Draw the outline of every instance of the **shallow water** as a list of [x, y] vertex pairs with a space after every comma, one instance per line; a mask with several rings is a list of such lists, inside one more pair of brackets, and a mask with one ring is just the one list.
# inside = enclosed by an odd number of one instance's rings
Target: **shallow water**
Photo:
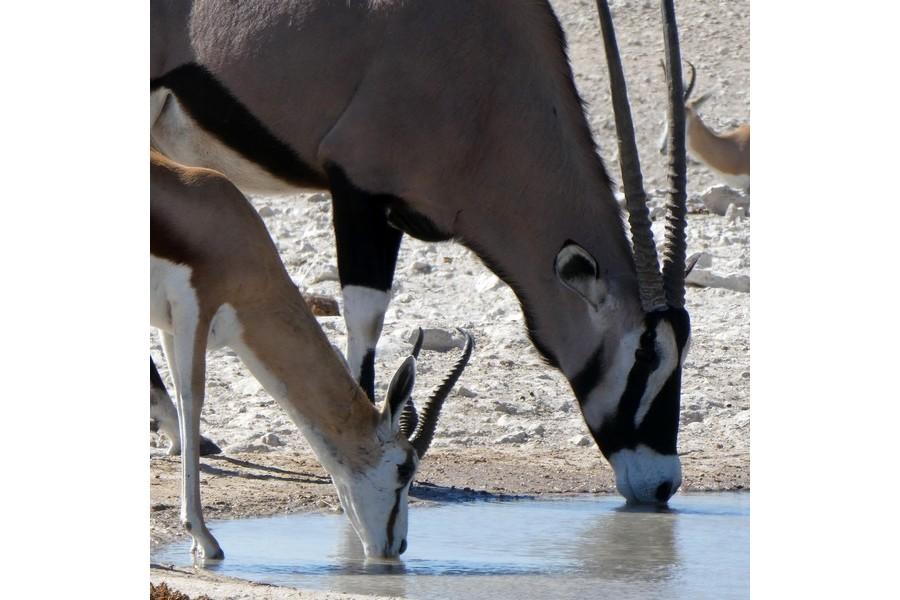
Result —
[[[749, 495], [729, 493], [678, 495], [672, 499], [668, 512], [626, 510], [618, 497], [588, 497], [560, 500], [529, 500], [472, 502], [410, 508], [409, 548], [397, 564], [365, 564], [359, 541], [344, 515], [300, 514], [257, 519], [211, 522], [211, 528], [226, 553], [226, 560], [207, 568], [218, 573], [250, 580], [300, 588], [430, 599], [473, 597], [488, 599], [554, 598], [677, 599], [749, 597]], [[153, 562], [190, 565], [189, 541], [168, 544], [152, 556]]]

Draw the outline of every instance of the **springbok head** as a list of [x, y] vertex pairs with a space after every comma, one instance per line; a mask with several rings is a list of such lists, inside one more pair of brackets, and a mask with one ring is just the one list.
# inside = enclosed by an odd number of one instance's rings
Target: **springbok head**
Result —
[[462, 355], [444, 381], [431, 395], [424, 405], [417, 428], [405, 428], [401, 422], [404, 407], [411, 396], [415, 380], [416, 358], [421, 342], [417, 341], [413, 355], [406, 358], [394, 375], [387, 391], [382, 409], [377, 411], [375, 429], [376, 449], [360, 448], [368, 453], [366, 468], [352, 467], [348, 461], [340, 461], [330, 470], [341, 503], [369, 558], [394, 558], [405, 551], [408, 525], [408, 492], [419, 463], [426, 454], [433, 438], [442, 405], [470, 358], [474, 344], [472, 336], [460, 330], [466, 338], [466, 344]]
[[[631, 503], [665, 503], [681, 484], [681, 467], [676, 448], [679, 420], [682, 367], [690, 344], [690, 319], [685, 309], [686, 243], [686, 191], [685, 128], [679, 46], [672, 0], [663, 0], [663, 6], [671, 135], [669, 139], [669, 190], [665, 247], [661, 271], [651, 228], [623, 72], [607, 1], [597, 0], [605, 46], [633, 250], [642, 317], [624, 326], [615, 339], [602, 340], [595, 354], [585, 364], [581, 371], [569, 377], [593, 437], [615, 471], [617, 489]], [[556, 262], [556, 276], [589, 301], [604, 302], [605, 284], [595, 259], [579, 245], [569, 242], [559, 252]], [[597, 306], [599, 318], [623, 315]], [[616, 303], [614, 297], [604, 303]]]
[[[685, 61], [689, 67], [690, 73], [689, 81], [683, 96], [684, 108], [684, 112], [686, 120], [686, 127], [689, 128], [692, 121], [699, 118], [698, 110], [701, 105], [712, 96], [712, 92], [708, 92], [692, 100], [691, 101], [690, 96], [694, 88], [696, 76], [696, 71], [694, 65], [689, 61]], [[668, 112], [663, 121], [663, 127], [658, 145], [659, 153], [663, 155], [667, 152], [669, 133], [668, 122]], [[665, 73], [666, 71], [665, 64], [661, 60], [660, 65]]]

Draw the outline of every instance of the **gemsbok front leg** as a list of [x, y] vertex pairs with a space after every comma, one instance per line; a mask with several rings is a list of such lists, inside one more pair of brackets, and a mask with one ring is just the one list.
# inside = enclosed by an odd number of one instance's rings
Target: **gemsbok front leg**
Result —
[[347, 358], [352, 374], [374, 403], [375, 378], [374, 365], [376, 346], [382, 330], [384, 317], [389, 303], [394, 272], [403, 232], [387, 224], [386, 208], [390, 198], [366, 193], [354, 187], [339, 167], [331, 167], [328, 171], [332, 196], [333, 218], [340, 281], [344, 303], [344, 316], [347, 329]]

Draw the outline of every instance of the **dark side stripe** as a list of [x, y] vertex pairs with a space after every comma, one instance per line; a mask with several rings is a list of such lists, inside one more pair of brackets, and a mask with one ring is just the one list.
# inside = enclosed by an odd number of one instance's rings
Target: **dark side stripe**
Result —
[[307, 164], [284, 142], [271, 132], [220, 82], [206, 68], [194, 63], [190, 63], [178, 67], [158, 78], [150, 80], [151, 91], [163, 87], [172, 91], [186, 111], [202, 128], [247, 159], [257, 164], [276, 177], [299, 187], [310, 187], [325, 188], [327, 183], [324, 173], [320, 173]]

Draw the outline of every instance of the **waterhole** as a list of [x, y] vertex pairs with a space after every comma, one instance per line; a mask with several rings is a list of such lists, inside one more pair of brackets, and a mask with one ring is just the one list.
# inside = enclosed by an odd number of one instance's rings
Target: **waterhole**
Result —
[[[206, 568], [224, 575], [284, 586], [358, 594], [373, 594], [432, 600], [469, 597], [482, 599], [567, 598], [663, 599], [744, 598], [749, 596], [749, 494], [730, 493], [676, 495], [667, 511], [627, 509], [619, 497], [598, 497], [546, 500], [484, 501], [410, 507], [409, 547], [399, 563], [366, 564], [360, 543], [344, 515], [300, 514], [257, 519], [210, 522], [211, 528], [225, 552], [226, 560]], [[188, 541], [163, 546], [151, 556], [154, 562], [187, 566], [191, 563]]]

